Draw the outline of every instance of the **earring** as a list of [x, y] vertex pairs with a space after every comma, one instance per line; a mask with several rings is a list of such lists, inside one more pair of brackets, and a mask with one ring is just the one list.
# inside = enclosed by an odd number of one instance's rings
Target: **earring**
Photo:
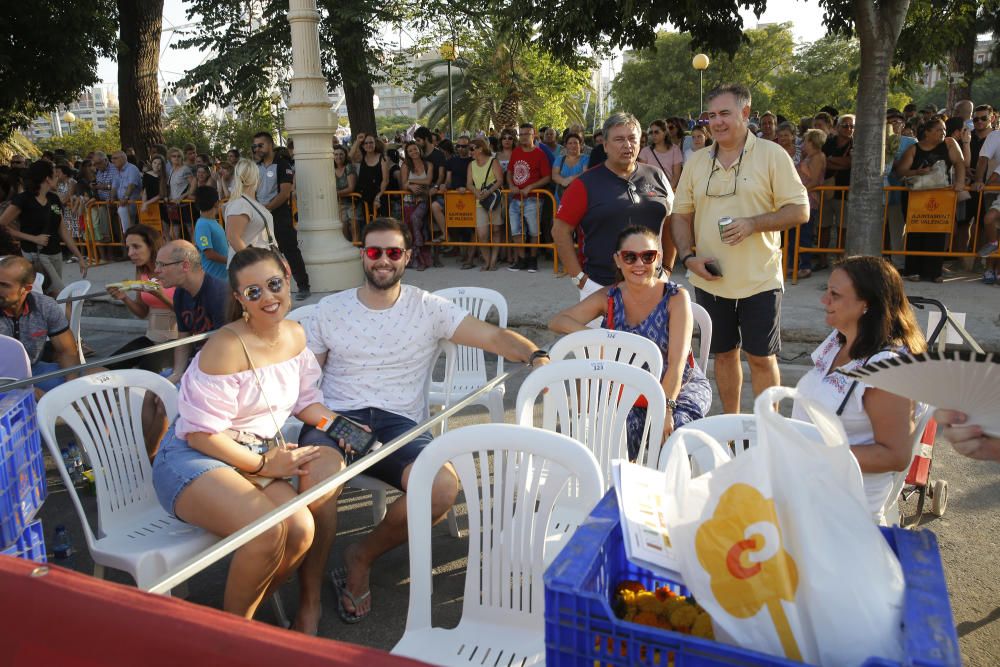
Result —
[[866, 314], [867, 314], [868, 310], [867, 306], [863, 311], [863, 315]]
[[250, 317], [248, 310], [244, 309], [242, 313], [242, 317], [244, 321], [244, 322], [248, 322]]

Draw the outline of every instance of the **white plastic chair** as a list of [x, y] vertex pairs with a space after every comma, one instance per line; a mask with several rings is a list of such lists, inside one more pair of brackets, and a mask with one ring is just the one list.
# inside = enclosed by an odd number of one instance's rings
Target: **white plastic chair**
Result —
[[[79, 517], [89, 550], [95, 563], [94, 576], [103, 579], [106, 566], [130, 573], [139, 589], [146, 590], [168, 573], [221, 539], [202, 529], [172, 517], [159, 505], [152, 481], [152, 471], [143, 437], [142, 409], [145, 392], [153, 392], [162, 402], [169, 422], [177, 416], [177, 388], [163, 377], [146, 371], [127, 369], [82, 377], [52, 389], [41, 398], [37, 410], [39, 428]], [[56, 435], [56, 423], [60, 417], [73, 432], [80, 447], [92, 466], [97, 494], [98, 521], [96, 535], [92, 530], [72, 480], [64, 464]], [[288, 623], [276, 592], [272, 599], [272, 606], [280, 624], [287, 627]]]
[[4, 335], [0, 335], [0, 377], [22, 380], [32, 377], [30, 360], [22, 343], [17, 339]]
[[[516, 399], [515, 414], [516, 423], [522, 426], [534, 426], [534, 406], [538, 397], [542, 396], [542, 411], [541, 428], [571, 437], [582, 443], [594, 456], [600, 468], [604, 485], [611, 486], [612, 461], [619, 459], [628, 459], [627, 418], [632, 406], [640, 395], [646, 396], [650, 406], [647, 410], [643, 436], [636, 461], [652, 466], [658, 459], [666, 415], [665, 396], [659, 381], [644, 369], [614, 361], [563, 360], [535, 369], [523, 382]], [[555, 548], [551, 553], [551, 558], [593, 508], [593, 504], [585, 501], [581, 489], [568, 489], [568, 500], [557, 509], [549, 538]]]
[[567, 358], [571, 355], [577, 359], [616, 361], [639, 367], [645, 366], [656, 379], [661, 378], [663, 370], [663, 360], [661, 350], [652, 340], [632, 333], [606, 329], [588, 329], [565, 335], [554, 343], [549, 351], [551, 361], [556, 362]]
[[[85, 359], [83, 348], [83, 342], [80, 334], [82, 315], [82, 310], [84, 303], [84, 299], [80, 299], [68, 304], [69, 314], [68, 318], [71, 331], [77, 344], [80, 364], [85, 364]], [[86, 280], [79, 280], [65, 286], [57, 297], [57, 300], [85, 295], [89, 293], [91, 289], [91, 282]]]
[[[435, 406], [447, 406], [452, 399], [460, 399], [485, 385], [488, 381], [486, 370], [485, 354], [482, 349], [459, 345], [454, 349], [455, 363], [453, 376], [449, 387], [445, 382], [432, 380], [429, 389], [429, 404]], [[482, 321], [487, 319], [491, 311], [496, 311], [499, 326], [506, 329], [508, 317], [508, 305], [502, 294], [492, 289], [473, 287], [458, 287], [439, 290], [432, 293], [451, 301]], [[504, 423], [504, 404], [505, 386], [501, 384], [477, 399], [474, 404], [483, 405], [489, 409], [491, 422]], [[498, 354], [495, 378], [504, 373], [504, 358]]]
[[292, 310], [286, 315], [286, 319], [302, 323], [307, 319], [312, 317], [315, 315], [318, 304], [309, 304]]
[[[565, 495], [564, 488], [571, 483], [580, 489], [580, 500], [593, 507], [604, 493], [601, 475], [595, 458], [578, 442], [555, 433], [505, 424], [472, 425], [440, 436], [420, 455], [411, 472], [411, 490], [407, 497], [411, 586], [405, 633], [391, 652], [438, 665], [542, 665], [545, 657], [543, 565], [547, 555], [546, 534], [555, 508]], [[449, 461], [455, 467], [469, 507], [469, 545], [461, 621], [453, 630], [432, 627], [431, 482], [442, 466]]]
[[[659, 460], [656, 465], [658, 469], [663, 470], [666, 462], [667, 456], [680, 432], [692, 430], [700, 431], [712, 437], [726, 449], [731, 457], [742, 453], [757, 444], [756, 417], [751, 414], [724, 414], [706, 417], [689, 423], [674, 431], [664, 444], [661, 450]], [[822, 439], [816, 428], [812, 423], [799, 420], [788, 420], [804, 435], [815, 440]], [[708, 472], [711, 468], [701, 468], [700, 472]], [[694, 452], [688, 451], [694, 459]]]
[[[88, 547], [95, 563], [95, 576], [103, 577], [105, 566], [123, 570], [132, 576], [140, 589], [147, 589], [167, 572], [216, 542], [219, 538], [170, 516], [160, 506], [153, 487], [151, 467], [145, 445], [141, 420], [144, 394], [150, 390], [162, 401], [169, 421], [177, 415], [177, 390], [168, 380], [150, 372], [129, 369], [82, 377], [59, 386], [44, 395], [38, 405], [39, 427], [80, 519]], [[98, 526], [96, 535], [92, 530], [69, 474], [64, 465], [56, 435], [56, 421], [60, 418], [71, 428], [82, 451], [92, 464], [97, 490]]]
[[713, 326], [711, 318], [708, 312], [703, 307], [692, 301], [691, 306], [694, 323], [698, 326], [700, 337], [698, 354], [696, 358], [696, 362], [702, 372], [707, 373], [711, 342], [713, 333]]

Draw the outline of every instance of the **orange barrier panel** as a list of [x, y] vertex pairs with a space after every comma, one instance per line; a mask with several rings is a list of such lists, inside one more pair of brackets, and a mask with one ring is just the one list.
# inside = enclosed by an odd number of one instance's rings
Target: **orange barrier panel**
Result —
[[[957, 211], [962, 202], [953, 188], [914, 191], [902, 186], [885, 186], [882, 220], [882, 255], [895, 256], [919, 256], [953, 258], [977, 258], [976, 250], [980, 245], [978, 220], [984, 215], [984, 200], [988, 195], [1000, 193], [1000, 186], [986, 186], [980, 197], [976, 198], [976, 212], [969, 230], [968, 246], [964, 249], [956, 249], [955, 244], [958, 231]], [[847, 229], [846, 222], [847, 197], [835, 197], [830, 200], [836, 207], [836, 242], [828, 246], [822, 246], [816, 243], [811, 246], [801, 246], [801, 234], [796, 234], [795, 246], [791, 254], [794, 259], [790, 268], [793, 285], [798, 279], [799, 254], [805, 252], [816, 254], [845, 254]], [[896, 239], [889, 220], [892, 208], [900, 204], [892, 203], [892, 195], [896, 192], [909, 194], [907, 220], [902, 220], [903, 231], [898, 248], [891, 247]], [[948, 235], [947, 248], [942, 250], [908, 250], [908, 234], [936, 233]], [[848, 193], [849, 186], [818, 186], [810, 190], [820, 193], [816, 237], [820, 240], [820, 230], [828, 200], [822, 193]], [[785, 258], [789, 250], [786, 240]]]
[[[475, 230], [476, 224], [477, 204], [471, 194], [448, 190], [445, 194], [446, 212], [445, 219], [446, 223], [444, 239], [437, 241], [427, 241], [426, 246], [489, 247], [540, 248], [552, 250], [555, 274], [559, 273], [558, 251], [554, 243], [513, 242], [511, 239], [508, 200], [509, 190], [502, 190], [502, 200], [495, 210], [494, 215], [503, 215], [502, 235], [498, 234], [502, 225], [489, 225], [490, 239], [484, 243], [477, 240], [467, 241], [452, 240], [451, 232], [455, 230]], [[383, 196], [384, 206], [389, 210], [380, 210], [378, 215], [388, 215], [405, 222], [415, 201], [412, 193], [405, 191], [386, 191]], [[530, 193], [537, 203], [535, 213], [539, 231], [543, 228], [543, 198], [547, 197], [551, 201], [553, 213], [557, 208], [554, 196], [546, 190], [535, 190]], [[461, 212], [457, 214], [453, 210], [450, 216], [446, 208], [449, 201], [461, 206]], [[428, 228], [433, 228], [434, 222], [428, 206], [427, 223]], [[374, 218], [375, 214], [365, 206], [366, 222]], [[521, 228], [525, 229], [524, 210], [520, 208]], [[359, 236], [356, 232], [353, 238], [355, 245], [360, 245]]]

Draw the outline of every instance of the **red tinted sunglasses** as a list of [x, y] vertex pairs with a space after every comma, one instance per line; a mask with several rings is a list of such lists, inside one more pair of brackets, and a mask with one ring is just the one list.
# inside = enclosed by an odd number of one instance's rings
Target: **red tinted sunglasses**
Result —
[[398, 261], [403, 255], [406, 249], [399, 247], [386, 247], [366, 246], [364, 249], [365, 254], [369, 260], [374, 261], [380, 259], [384, 253], [390, 261]]
[[655, 250], [649, 250], [638, 253], [631, 251], [625, 251], [623, 250], [618, 253], [624, 263], [630, 265], [635, 264], [637, 260], [641, 259], [642, 263], [648, 265], [653, 264], [659, 255], [659, 251]]

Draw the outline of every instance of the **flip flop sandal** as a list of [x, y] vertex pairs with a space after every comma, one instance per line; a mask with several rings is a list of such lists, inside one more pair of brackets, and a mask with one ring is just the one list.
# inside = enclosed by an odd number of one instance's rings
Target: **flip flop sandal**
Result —
[[337, 594], [337, 598], [338, 614], [343, 622], [349, 624], [355, 624], [360, 622], [366, 618], [370, 611], [360, 615], [354, 612], [348, 611], [344, 605], [343, 599], [345, 595], [349, 599], [356, 610], [360, 607], [360, 604], [371, 596], [370, 590], [359, 596], [355, 597], [346, 587], [346, 579], [347, 573], [345, 568], [337, 568], [331, 571], [331, 580]]

